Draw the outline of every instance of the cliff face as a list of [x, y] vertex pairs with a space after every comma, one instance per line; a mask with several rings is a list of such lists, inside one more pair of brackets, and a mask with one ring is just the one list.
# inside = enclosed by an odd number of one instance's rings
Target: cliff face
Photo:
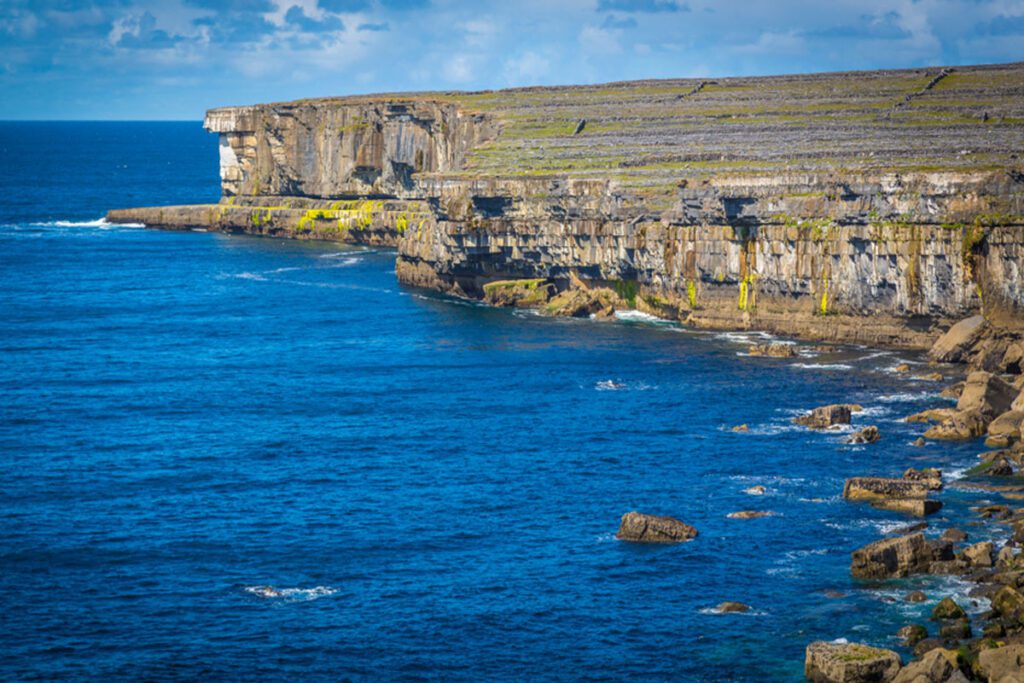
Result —
[[220, 168], [223, 192], [226, 197], [271, 195], [325, 197], [381, 195], [398, 195], [414, 189], [414, 174], [449, 171], [462, 167], [467, 151], [495, 133], [483, 115], [466, 114], [453, 105], [427, 101], [393, 102], [344, 103], [305, 103], [217, 109], [207, 112], [204, 127], [220, 134]]
[[478, 298], [493, 280], [543, 279], [553, 291], [607, 287], [619, 293], [619, 304], [709, 328], [758, 328], [819, 338], [925, 347], [949, 321], [979, 311], [999, 326], [1024, 327], [1024, 164], [1024, 65], [706, 81], [655, 81], [580, 87], [340, 98], [211, 110], [205, 126], [220, 135], [223, 201], [214, 207], [180, 207], [111, 212], [111, 219], [176, 228], [192, 227], [397, 246], [397, 276], [404, 282]]

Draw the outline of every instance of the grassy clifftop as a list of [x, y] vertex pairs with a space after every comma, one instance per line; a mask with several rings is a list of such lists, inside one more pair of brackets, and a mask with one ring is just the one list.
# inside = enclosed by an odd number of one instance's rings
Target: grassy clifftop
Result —
[[429, 100], [456, 104], [465, 111], [493, 117], [499, 125], [498, 137], [473, 149], [458, 174], [516, 176], [567, 174], [577, 177], [611, 178], [639, 194], [661, 194], [682, 180], [721, 174], [767, 174], [808, 171], [965, 171], [1020, 167], [1024, 144], [1024, 63], [1000, 65], [764, 77], [635, 81], [588, 86], [540, 87], [468, 93], [419, 93], [305, 100], [292, 105]]

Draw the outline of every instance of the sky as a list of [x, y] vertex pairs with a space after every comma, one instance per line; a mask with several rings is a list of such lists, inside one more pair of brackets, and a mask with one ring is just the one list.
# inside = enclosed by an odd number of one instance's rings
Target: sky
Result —
[[199, 120], [210, 107], [360, 93], [436, 90], [478, 90], [517, 86], [607, 82], [627, 79], [748, 75], [1024, 61], [1024, 0], [472, 0], [0, 0], [0, 119], [146, 119]]

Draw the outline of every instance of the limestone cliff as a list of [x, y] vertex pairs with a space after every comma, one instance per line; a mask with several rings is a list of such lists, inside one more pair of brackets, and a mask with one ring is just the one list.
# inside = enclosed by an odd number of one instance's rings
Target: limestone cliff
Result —
[[205, 126], [220, 135], [223, 199], [220, 205], [112, 211], [110, 220], [144, 222], [158, 227], [214, 229], [397, 246], [397, 276], [404, 282], [477, 298], [495, 280], [544, 279], [556, 290], [604, 286], [618, 293], [618, 303], [704, 327], [765, 329], [817, 338], [915, 346], [927, 346], [950, 321], [980, 310], [999, 327], [1024, 327], [1024, 64], [997, 66], [694, 81], [655, 81], [471, 93], [435, 93], [335, 98], [211, 110]]

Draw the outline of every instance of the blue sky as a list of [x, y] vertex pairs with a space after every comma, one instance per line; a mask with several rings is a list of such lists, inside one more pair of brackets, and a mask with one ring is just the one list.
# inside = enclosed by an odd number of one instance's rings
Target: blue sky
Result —
[[814, 1], [646, 0], [99, 0], [0, 0], [0, 119], [199, 119], [208, 107], [330, 95], [408, 90], [472, 90], [536, 84], [588, 83], [641, 78], [722, 76], [1016, 61], [1024, 59], [1024, 0], [818, 0]]

